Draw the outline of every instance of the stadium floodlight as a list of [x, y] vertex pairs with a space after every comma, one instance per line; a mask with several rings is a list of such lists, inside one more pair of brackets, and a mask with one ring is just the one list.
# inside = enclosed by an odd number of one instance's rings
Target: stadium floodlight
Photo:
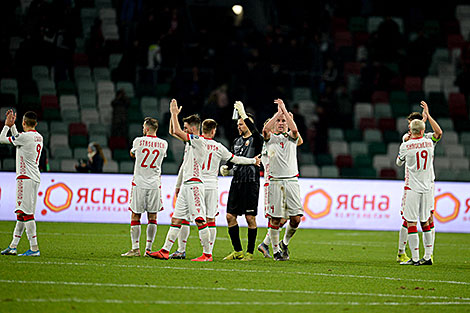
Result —
[[243, 13], [243, 7], [240, 5], [235, 5], [232, 8], [232, 12], [233, 10], [234, 14], [238, 16], [239, 15]]

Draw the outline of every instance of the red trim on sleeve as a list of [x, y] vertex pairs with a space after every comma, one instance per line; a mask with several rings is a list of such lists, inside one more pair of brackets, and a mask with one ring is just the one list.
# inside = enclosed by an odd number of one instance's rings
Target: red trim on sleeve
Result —
[[12, 145], [13, 143], [13, 142], [11, 138], [12, 137], [8, 137], [8, 141], [9, 140]]

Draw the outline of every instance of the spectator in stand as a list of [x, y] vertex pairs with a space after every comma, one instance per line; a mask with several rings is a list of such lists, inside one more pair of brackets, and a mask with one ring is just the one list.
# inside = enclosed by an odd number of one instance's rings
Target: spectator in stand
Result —
[[107, 161], [104, 155], [101, 146], [97, 143], [93, 142], [88, 145], [88, 161], [80, 160], [78, 165], [75, 166], [78, 172], [85, 173], [103, 173], [103, 166]]
[[112, 101], [111, 105], [113, 108], [112, 126], [111, 129], [113, 135], [116, 136], [128, 137], [128, 109], [130, 105], [130, 101], [128, 97], [123, 89], [119, 89], [116, 94], [116, 98]]

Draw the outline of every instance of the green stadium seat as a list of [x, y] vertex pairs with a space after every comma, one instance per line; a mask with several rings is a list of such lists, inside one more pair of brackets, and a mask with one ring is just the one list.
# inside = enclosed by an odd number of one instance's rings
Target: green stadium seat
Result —
[[374, 143], [370, 143], [369, 146], [369, 154], [373, 156], [377, 155], [378, 154], [386, 154], [387, 152], [387, 144], [383, 142], [376, 142]]
[[113, 159], [117, 161], [129, 161], [131, 158], [129, 152], [129, 150], [125, 149], [114, 149], [113, 152]]
[[362, 141], [362, 131], [359, 129], [348, 129], [344, 131], [344, 138], [347, 142], [358, 141]]
[[354, 157], [354, 167], [361, 168], [365, 168], [372, 167], [372, 158], [368, 155], [358, 155]]
[[60, 95], [75, 95], [76, 93], [76, 87], [74, 82], [72, 81], [61, 81], [57, 83], [57, 93]]
[[316, 164], [320, 167], [328, 165], [333, 165], [334, 163], [333, 156], [329, 154], [318, 154], [316, 155], [315, 156]]
[[70, 136], [69, 143], [70, 147], [74, 148], [81, 147], [87, 147], [88, 145], [88, 140], [87, 136], [81, 135], [73, 135], [75, 136]]

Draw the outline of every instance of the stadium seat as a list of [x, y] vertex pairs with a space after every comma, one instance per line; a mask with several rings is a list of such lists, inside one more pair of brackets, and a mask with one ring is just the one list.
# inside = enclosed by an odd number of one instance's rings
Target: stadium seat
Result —
[[114, 149], [113, 152], [113, 160], [118, 161], [129, 161], [131, 158], [129, 154], [129, 150], [125, 149]]
[[338, 178], [339, 176], [339, 171], [337, 167], [335, 166], [322, 166], [320, 169], [320, 176], [324, 178]]
[[441, 84], [440, 80], [438, 76], [426, 76], [424, 79], [423, 88], [426, 95], [429, 95], [430, 92], [440, 92], [442, 91]]
[[119, 81], [116, 85], [116, 90], [118, 90], [123, 89], [127, 96], [130, 97], [134, 97], [135, 93], [134, 92], [134, 88], [132, 83], [130, 82]]
[[133, 173], [134, 169], [134, 162], [130, 161], [123, 161], [119, 162], [119, 172], [122, 173]]
[[364, 141], [368, 143], [377, 142], [382, 142], [383, 140], [381, 131], [377, 129], [365, 129], [364, 132]]
[[120, 149], [127, 149], [128, 147], [127, 138], [125, 137], [116, 136], [112, 136], [109, 138], [108, 145], [111, 150]]
[[451, 157], [450, 160], [450, 165], [451, 169], [456, 170], [463, 170], [468, 171], [470, 168], [470, 162], [469, 158], [465, 157]]
[[74, 95], [61, 95], [59, 98], [60, 107], [63, 108], [74, 109], [78, 109], [78, 104], [77, 97]]
[[[95, 67], [93, 70], [93, 77], [95, 82], [102, 81], [109, 81], [111, 80], [111, 76], [110, 71], [108, 68], [104, 67]], [[111, 55], [110, 58], [111, 60]]]
[[61, 81], [57, 83], [57, 90], [59, 95], [75, 95], [76, 93], [76, 87], [74, 82], [72, 81]]
[[372, 167], [372, 159], [367, 155], [358, 155], [354, 157], [354, 167], [361, 168]]
[[393, 118], [380, 118], [378, 123], [378, 127], [382, 132], [389, 131], [395, 131], [396, 129], [396, 120]]
[[169, 162], [167, 159], [162, 165], [162, 172], [166, 174], [177, 174], [179, 169], [179, 165], [178, 164], [173, 162]]
[[319, 175], [319, 168], [315, 165], [304, 165], [300, 166], [300, 175], [303, 177], [318, 177]]
[[330, 154], [318, 154], [316, 155], [315, 156], [316, 164], [320, 167], [328, 165], [334, 165], [333, 158]]
[[68, 127], [68, 131], [69, 135], [73, 136], [76, 135], [80, 135], [87, 136], [88, 134], [87, 127], [85, 124], [81, 123], [70, 123]]
[[364, 130], [369, 129], [374, 129], [377, 127], [376, 122], [376, 120], [372, 117], [368, 118], [361, 118], [359, 122], [359, 128], [364, 131]]
[[457, 157], [464, 157], [465, 155], [464, 146], [463, 146], [459, 144], [446, 144], [445, 149], [446, 147], [446, 154], [447, 156], [452, 158]]
[[113, 82], [111, 81], [98, 81], [97, 84], [97, 93], [100, 95], [109, 95], [114, 97], [115, 95], [115, 87]]
[[[307, 153], [303, 152], [299, 154], [299, 163], [303, 165], [308, 165], [315, 164], [315, 159], [313, 154], [311, 153]], [[228, 147], [227, 144], [226, 147]]]
[[341, 154], [349, 154], [349, 146], [347, 142], [343, 141], [329, 141], [329, 151], [333, 158]]
[[379, 142], [373, 142], [375, 143], [370, 143], [368, 148], [370, 156], [374, 156], [378, 154], [386, 154], [387, 152], [387, 146], [385, 143]]
[[72, 150], [67, 146], [51, 146], [51, 157], [55, 159], [71, 159], [72, 157]]
[[340, 169], [345, 167], [349, 168], [353, 167], [353, 159], [351, 155], [337, 155], [335, 159], [335, 165]]
[[367, 22], [367, 30], [369, 33], [373, 33], [377, 31], [379, 27], [383, 20], [383, 17], [375, 16], [369, 16]]
[[361, 141], [362, 139], [362, 131], [359, 129], [346, 129], [344, 133], [345, 140], [348, 142], [357, 141]]
[[355, 141], [357, 142], [351, 142], [350, 145], [350, 152], [352, 156], [354, 158], [360, 155], [368, 155], [368, 144], [364, 142], [360, 141], [360, 142]]
[[68, 109], [66, 110], [64, 110], [61, 112], [62, 118], [63, 121], [68, 123], [79, 122], [80, 122], [80, 114], [78, 110]]
[[[113, 53], [109, 55], [109, 63], [108, 65], [110, 70], [112, 70], [118, 67], [120, 63], [123, 56], [121, 53]], [[96, 72], [95, 74], [95, 81], [96, 79]], [[110, 79], [109, 77], [108, 81]]]
[[77, 161], [73, 159], [62, 159], [60, 164], [60, 170], [63, 172], [76, 172], [75, 164], [76, 165], [77, 165]]
[[373, 158], [372, 164], [375, 169], [379, 172], [380, 172], [380, 170], [384, 168], [388, 168], [392, 167], [392, 161], [389, 157], [388, 155], [375, 155]]
[[397, 177], [397, 172], [395, 169], [391, 168], [384, 168], [380, 170], [379, 178], [390, 179], [396, 179]]
[[95, 123], [91, 123], [88, 127], [90, 135], [108, 135], [109, 133], [109, 128], [102, 124]]
[[434, 166], [436, 169], [437, 170], [446, 170], [450, 169], [450, 159], [446, 157], [435, 157], [434, 162]]
[[50, 132], [53, 134], [67, 134], [68, 132], [68, 127], [66, 123], [58, 121], [52, 121], [50, 124]]
[[37, 83], [39, 94], [40, 96], [47, 95], [56, 95], [57, 91], [56, 93], [55, 83], [51, 80], [38, 80]]
[[465, 41], [462, 35], [460, 34], [451, 34], [447, 35], [447, 46], [449, 50], [457, 49], [461, 49], [464, 47]]
[[464, 94], [460, 93], [451, 93], [450, 95], [449, 93], [449, 98], [448, 103], [450, 116], [455, 119], [468, 119], [468, 116], [467, 107]]
[[96, 124], [100, 123], [99, 114], [99, 113], [96, 109], [86, 108], [85, 108], [80, 111], [81, 118], [81, 122], [87, 125], [92, 124]]
[[443, 92], [429, 92], [426, 103], [427, 102], [429, 106], [430, 112], [432, 112], [433, 117], [445, 117], [449, 116], [449, 107], [447, 101]]
[[74, 68], [74, 77], [76, 82], [79, 81], [91, 81], [92, 79], [91, 75], [91, 71], [90, 67], [86, 66], [79, 66]]
[[96, 108], [96, 95], [92, 94], [80, 94], [79, 96], [80, 106], [82, 109], [85, 108]]
[[349, 47], [353, 46], [353, 42], [351, 33], [348, 31], [343, 31], [339, 32], [336, 32], [334, 35], [334, 42], [336, 50], [337, 50], [342, 47]]
[[90, 134], [89, 141], [91, 142], [95, 142], [99, 144], [102, 148], [108, 146], [108, 139], [106, 135], [102, 135]]
[[447, 130], [449, 131], [444, 131], [442, 141], [441, 143], [445, 145], [451, 144], [458, 144], [458, 133], [455, 131]]
[[460, 138], [459, 143], [463, 145], [470, 145], [470, 132], [463, 132], [461, 133], [460, 134]]
[[343, 129], [339, 128], [329, 128], [328, 131], [328, 139], [331, 141], [343, 141], [344, 139]]
[[406, 77], [405, 78], [404, 85], [405, 91], [409, 92], [414, 91], [421, 91], [422, 89], [422, 81], [420, 77], [414, 77], [408, 76]]
[[76, 160], [81, 160], [79, 159], [87, 160], [88, 158], [88, 149], [84, 147], [78, 147], [74, 149], [73, 150], [73, 158]]
[[49, 70], [47, 66], [43, 65], [35, 65], [33, 66], [32, 67], [32, 78], [34, 81], [45, 80], [50, 80]]
[[388, 144], [388, 143], [395, 142], [401, 142], [402, 138], [402, 133], [401, 135], [398, 131], [392, 130], [385, 130], [383, 133], [383, 141]]
[[348, 28], [350, 32], [367, 32], [367, 19], [361, 16], [352, 16], [351, 18], [350, 16]]
[[106, 173], [118, 173], [119, 169], [119, 166], [117, 162], [112, 160], [113, 159], [107, 159], [107, 161], [103, 166], [103, 172]]
[[2, 170], [7, 171], [15, 171], [16, 165], [16, 160], [13, 158], [4, 158], [2, 162]]
[[387, 103], [376, 103], [374, 107], [374, 118], [378, 120], [384, 118], [390, 118], [393, 116], [391, 106]]
[[373, 104], [380, 103], [388, 103], [389, 101], [389, 95], [387, 91], [374, 91], [371, 96], [371, 101]]

